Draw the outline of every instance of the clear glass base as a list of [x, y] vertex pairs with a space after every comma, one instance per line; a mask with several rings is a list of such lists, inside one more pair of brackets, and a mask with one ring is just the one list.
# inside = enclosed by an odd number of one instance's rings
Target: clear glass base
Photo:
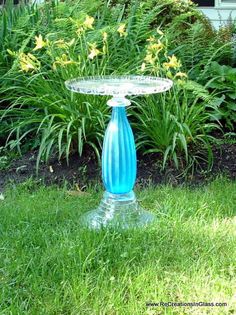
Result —
[[85, 227], [92, 229], [112, 228], [127, 229], [142, 227], [146, 226], [154, 221], [155, 217], [152, 213], [142, 209], [139, 205], [133, 191], [129, 193], [123, 194], [114, 194], [107, 192], [104, 193], [103, 198], [98, 208], [89, 212], [85, 214], [81, 217], [81, 224]]

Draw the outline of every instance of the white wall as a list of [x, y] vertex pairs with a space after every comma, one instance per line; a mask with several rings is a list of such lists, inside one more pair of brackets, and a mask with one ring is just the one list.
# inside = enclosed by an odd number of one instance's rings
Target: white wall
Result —
[[209, 7], [199, 7], [200, 10], [210, 19], [212, 23], [215, 28], [219, 28], [222, 25], [227, 24], [227, 22], [230, 18], [234, 20], [235, 18], [236, 20], [236, 7], [235, 9], [229, 8], [223, 8], [215, 7], [217, 8]]

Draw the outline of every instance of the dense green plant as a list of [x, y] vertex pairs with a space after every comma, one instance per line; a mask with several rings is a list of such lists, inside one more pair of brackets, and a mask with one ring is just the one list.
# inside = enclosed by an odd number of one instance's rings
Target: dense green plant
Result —
[[153, 9], [153, 8], [161, 6], [162, 10], [162, 15], [156, 14], [155, 18], [153, 21], [153, 25], [161, 26], [163, 27], [168, 25], [172, 23], [173, 19], [177, 16], [179, 16], [187, 13], [186, 21], [193, 22], [202, 16], [200, 12], [196, 9], [196, 5], [192, 1], [178, 0], [179, 1], [173, 0], [145, 0], [147, 1], [139, 0], [111, 0], [109, 2], [110, 6], [123, 8], [126, 15], [130, 14], [133, 5], [137, 5], [143, 9], [148, 11]]
[[229, 28], [223, 28], [218, 31], [214, 30], [207, 20], [203, 18], [200, 22], [200, 20], [193, 24], [188, 23], [186, 28], [186, 21], [182, 21], [181, 17], [176, 17], [176, 18], [167, 30], [167, 35], [170, 45], [169, 49], [180, 58], [184, 69], [192, 80], [197, 81], [202, 72], [206, 72], [208, 70], [208, 66], [213, 60], [224, 64], [233, 65], [234, 61], [234, 56], [233, 52], [234, 42], [232, 37], [232, 33]]
[[[12, 103], [9, 107], [1, 111], [1, 120], [8, 122], [9, 135], [7, 141], [11, 146], [15, 144], [19, 149], [29, 136], [34, 137], [37, 143], [40, 138], [38, 163], [43, 156], [47, 161], [52, 152], [57, 152], [59, 158], [66, 156], [68, 160], [70, 153], [77, 149], [80, 155], [83, 151], [84, 143], [91, 145], [99, 156], [108, 110], [104, 99], [75, 95], [66, 90], [64, 83], [65, 80], [72, 77], [99, 74], [143, 72], [150, 73], [165, 73], [158, 70], [160, 62], [174, 62], [173, 69], [179, 63], [174, 57], [168, 58], [162, 32], [152, 34], [149, 28], [157, 9], [142, 15], [134, 5], [132, 16], [128, 20], [121, 23], [117, 12], [113, 12], [113, 24], [110, 20], [109, 11], [104, 10], [103, 16], [96, 20], [81, 10], [78, 14], [62, 18], [55, 17], [53, 28], [54, 32], [49, 32], [44, 36], [40, 34], [31, 33], [22, 46], [18, 51], [7, 49], [8, 54], [12, 59], [12, 66], [4, 76], [4, 80], [1, 90], [5, 102]], [[149, 44], [143, 45], [150, 36]], [[11, 140], [16, 137], [16, 142]], [[109, 20], [109, 26], [105, 23]], [[60, 31], [63, 26], [64, 32]], [[157, 55], [162, 51], [161, 56]], [[172, 75], [171, 70], [168, 75]]]
[[[172, 160], [177, 168], [181, 165], [181, 167], [193, 165], [201, 156], [204, 150], [208, 150], [208, 156], [209, 166], [211, 165], [212, 159], [211, 142], [214, 138], [209, 133], [218, 127], [217, 123], [217, 116], [215, 115], [222, 100], [216, 97], [212, 97], [207, 90], [200, 85], [190, 81], [184, 82], [176, 83], [172, 90], [164, 95], [149, 97], [141, 102], [136, 102], [138, 111], [134, 110], [134, 114], [136, 117], [137, 123], [134, 124], [135, 128], [140, 131], [137, 140], [138, 146], [146, 149], [145, 153], [152, 152], [159, 152], [163, 157], [163, 168], [165, 168], [167, 161]], [[192, 150], [194, 145], [195, 150]], [[185, 153], [183, 157], [182, 152]]]
[[[138, 138], [139, 146], [146, 150], [160, 150], [164, 158], [163, 166], [169, 158], [178, 166], [181, 154], [185, 151], [185, 162], [191, 164], [194, 158], [190, 153], [189, 147], [193, 144], [203, 143], [209, 150], [209, 132], [217, 126], [211, 121], [216, 115], [221, 98], [215, 99], [201, 86], [188, 81], [187, 75], [183, 70], [188, 71], [191, 79], [198, 64], [202, 64], [202, 58], [194, 54], [198, 45], [197, 34], [203, 32], [203, 25], [195, 22], [193, 27], [191, 23], [202, 18], [190, 2], [192, 9], [189, 13], [183, 2], [177, 4], [172, 0], [164, 2], [149, 2], [134, 1], [127, 12], [124, 6], [98, 1], [92, 4], [85, 0], [78, 2], [69, 0], [61, 3], [50, 2], [40, 7], [30, 6], [11, 9], [16, 13], [12, 23], [5, 25], [4, 18], [0, 19], [6, 29], [10, 29], [9, 35], [6, 31], [2, 43], [0, 72], [4, 72], [0, 93], [2, 98], [0, 105], [0, 116], [1, 128], [8, 133], [7, 144], [12, 148], [17, 147], [19, 151], [25, 143], [32, 148], [39, 146], [38, 165], [42, 158], [47, 160], [53, 153], [68, 160], [71, 152], [77, 151], [82, 155], [85, 144], [90, 145], [99, 156], [104, 131], [108, 116], [108, 109], [105, 104], [107, 99], [73, 94], [66, 90], [64, 81], [72, 77], [103, 74], [122, 74], [135, 73], [169, 77], [175, 81], [182, 80], [183, 84], [178, 84], [178, 90], [160, 98], [162, 106], [156, 110], [155, 103], [152, 98], [142, 100], [137, 111], [133, 111], [136, 126], [139, 131]], [[170, 17], [162, 14], [173, 5]], [[150, 112], [143, 110], [145, 103], [149, 103]], [[171, 29], [176, 31], [176, 41], [170, 33]], [[183, 42], [181, 49], [177, 47], [181, 38]], [[190, 30], [188, 34], [183, 25], [187, 26]], [[159, 125], [159, 132], [152, 127]], [[140, 121], [146, 123], [142, 126], [138, 126]], [[175, 54], [180, 56], [183, 60], [176, 58]], [[204, 45], [200, 44], [202, 54]], [[209, 52], [204, 60], [208, 60]], [[177, 32], [177, 25], [181, 26]], [[185, 56], [182, 52], [189, 52]]]
[[227, 126], [231, 129], [235, 129], [236, 119], [236, 69], [225, 65], [221, 65], [216, 62], [212, 62], [209, 66], [206, 72], [202, 73], [201, 80], [204, 82], [206, 82], [205, 87], [213, 91], [215, 95], [219, 95], [224, 99], [220, 108], [220, 113], [219, 119], [224, 120]]
[[10, 151], [8, 150], [4, 147], [0, 146], [0, 171], [3, 170], [5, 170], [10, 167], [12, 160], [16, 158], [17, 156], [15, 152], [14, 151]]
[[[77, 148], [78, 152], [82, 154], [84, 142], [92, 146], [98, 155], [106, 119], [107, 108], [102, 101], [97, 98], [90, 103], [90, 99], [71, 94], [65, 89], [64, 80], [70, 77], [89, 74], [102, 73], [102, 66], [98, 69], [98, 64], [90, 62], [87, 58], [89, 46], [85, 40], [84, 36], [78, 37], [77, 43], [73, 37], [69, 46], [60, 36], [59, 29], [61, 20], [55, 22], [56, 33], [51, 33], [46, 43], [40, 34], [36, 39], [36, 47], [34, 38], [36, 34], [36, 29], [27, 36], [26, 35], [21, 47], [16, 51], [6, 48], [8, 59], [12, 57], [12, 65], [4, 76], [4, 80], [1, 89], [3, 95], [1, 125], [4, 131], [9, 131], [7, 142], [12, 148], [15, 144], [19, 149], [29, 137], [35, 137], [36, 144], [40, 138], [40, 147], [38, 159], [38, 164], [43, 155], [46, 161], [52, 152], [58, 152], [58, 157], [67, 156]], [[81, 67], [79, 52], [72, 50], [77, 46], [84, 46], [84, 56], [85, 64]], [[71, 34], [76, 31], [76, 25], [79, 21], [68, 19], [71, 29]], [[39, 8], [40, 20], [45, 22], [45, 8]], [[8, 103], [12, 104], [5, 109], [3, 105]], [[85, 17], [85, 13], [81, 13], [80, 18]], [[48, 8], [46, 12], [52, 13]], [[36, 49], [32, 52], [33, 45]], [[32, 146], [36, 145], [32, 141]], [[24, 29], [24, 23], [21, 28]], [[74, 58], [72, 62], [72, 53]], [[25, 13], [24, 9], [21, 13]]]

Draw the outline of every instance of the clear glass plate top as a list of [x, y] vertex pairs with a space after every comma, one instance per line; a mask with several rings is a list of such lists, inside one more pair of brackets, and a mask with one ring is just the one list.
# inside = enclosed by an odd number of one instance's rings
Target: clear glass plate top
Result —
[[166, 91], [170, 89], [173, 83], [171, 80], [163, 78], [147, 76], [96, 76], [92, 77], [81, 77], [66, 81], [65, 83], [67, 88], [72, 91], [85, 94], [103, 95], [118, 96], [138, 95], [151, 94], [158, 93]]

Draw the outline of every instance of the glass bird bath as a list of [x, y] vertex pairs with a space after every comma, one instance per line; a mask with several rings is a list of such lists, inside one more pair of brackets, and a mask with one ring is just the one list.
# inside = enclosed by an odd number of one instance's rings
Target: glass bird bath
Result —
[[77, 78], [66, 81], [66, 87], [71, 91], [85, 94], [104, 95], [108, 95], [113, 97], [107, 102], [108, 106], [112, 107], [112, 116], [105, 133], [102, 155], [102, 178], [106, 190], [100, 203], [97, 209], [90, 211], [82, 216], [82, 224], [91, 229], [100, 229], [104, 227], [133, 228], [147, 225], [153, 221], [155, 217], [152, 213], [142, 209], [138, 203], [133, 189], [136, 178], [137, 163], [136, 158], [136, 151], [133, 133], [126, 115], [126, 109], [131, 103], [125, 96], [151, 94], [164, 92], [170, 89], [172, 85], [172, 80], [157, 77], [137, 76], [99, 76], [97, 77], [87, 77]]

